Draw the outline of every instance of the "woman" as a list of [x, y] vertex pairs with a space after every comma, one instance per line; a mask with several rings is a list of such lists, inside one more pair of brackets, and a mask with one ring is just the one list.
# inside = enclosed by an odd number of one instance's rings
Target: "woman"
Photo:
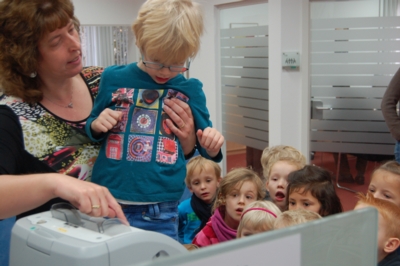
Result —
[[[98, 153], [99, 145], [88, 139], [84, 131], [84, 126], [92, 108], [94, 99], [97, 95], [98, 86], [103, 69], [99, 67], [92, 67], [82, 68], [81, 46], [78, 32], [79, 22], [74, 15], [74, 9], [71, 0], [33, 0], [29, 1], [9, 0], [3, 0], [0, 4], [0, 85], [3, 89], [4, 95], [0, 99], [0, 104], [9, 106], [18, 117], [22, 127], [25, 149], [31, 154], [59, 173], [63, 173], [84, 180], [90, 180], [92, 167]], [[193, 119], [190, 109], [186, 103], [174, 100], [165, 110], [172, 120], [167, 121], [168, 126], [179, 139], [185, 154], [190, 155], [194, 150], [196, 139], [194, 132]], [[185, 123], [186, 127], [178, 128], [174, 125], [181, 125]]]

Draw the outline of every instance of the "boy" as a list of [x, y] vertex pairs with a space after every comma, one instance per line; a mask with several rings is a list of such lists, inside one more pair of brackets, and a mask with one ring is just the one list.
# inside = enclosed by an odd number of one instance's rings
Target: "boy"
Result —
[[371, 176], [371, 180], [369, 185], [368, 190], [375, 198], [379, 198], [385, 200], [391, 201], [399, 207], [400, 207], [400, 164], [395, 161], [389, 161], [375, 169]]
[[378, 266], [387, 266], [400, 265], [400, 258], [395, 251], [400, 245], [400, 209], [393, 203], [386, 200], [379, 199], [374, 197], [371, 193], [367, 193], [367, 195], [360, 194], [358, 195], [359, 199], [354, 209], [358, 209], [366, 207], [374, 207], [378, 210], [379, 214], [378, 223]]
[[286, 211], [287, 180], [289, 174], [304, 167], [306, 163], [305, 157], [297, 150], [291, 146], [277, 145], [278, 146], [268, 147], [264, 149], [261, 159], [261, 163], [263, 168], [263, 174], [266, 181], [266, 189], [269, 194], [266, 199], [271, 200], [279, 207], [281, 211]]
[[[191, 107], [197, 138], [197, 147], [201, 155], [219, 162], [223, 158], [220, 149], [224, 141], [223, 136], [212, 127], [201, 82], [195, 79], [186, 79], [181, 73], [189, 69], [190, 59], [195, 57], [199, 49], [201, 36], [203, 32], [203, 20], [200, 6], [190, 0], [148, 0], [141, 7], [137, 18], [132, 27], [136, 39], [136, 43], [142, 55], [142, 60], [137, 63], [106, 68], [102, 75], [98, 96], [86, 125], [86, 131], [92, 140], [103, 141], [100, 152], [93, 169], [92, 182], [106, 186], [122, 205], [127, 218], [131, 225], [142, 229], [160, 232], [178, 240], [178, 202], [184, 190], [184, 179], [186, 175], [186, 163], [181, 145], [169, 126], [171, 121], [163, 110], [164, 101], [185, 101]], [[186, 124], [182, 119], [182, 123], [173, 127], [185, 128]]]
[[178, 231], [179, 235], [179, 239], [182, 244], [190, 244], [195, 236], [205, 225], [211, 216], [212, 203], [216, 193], [221, 176], [221, 170], [218, 164], [201, 156], [196, 156], [189, 161], [187, 165], [187, 174], [185, 181], [187, 188], [193, 193], [191, 197], [180, 203], [178, 207], [179, 217], [179, 226]]

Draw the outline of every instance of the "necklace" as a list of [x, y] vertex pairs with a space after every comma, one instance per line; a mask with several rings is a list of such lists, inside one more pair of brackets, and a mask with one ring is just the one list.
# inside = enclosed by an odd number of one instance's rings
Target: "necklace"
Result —
[[72, 98], [73, 96], [73, 92], [71, 89], [71, 94], [70, 103], [69, 101], [68, 105], [61, 105], [57, 103], [52, 101], [51, 99], [47, 97], [43, 94], [44, 99], [45, 98], [52, 103], [58, 106], [65, 108], [71, 108], [72, 110], [73, 106]]

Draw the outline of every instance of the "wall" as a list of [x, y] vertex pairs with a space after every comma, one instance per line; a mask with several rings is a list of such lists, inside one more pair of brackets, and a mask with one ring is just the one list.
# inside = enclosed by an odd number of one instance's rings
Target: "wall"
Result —
[[82, 24], [87, 25], [131, 25], [136, 18], [139, 6], [145, 1], [143, 0], [76, 0], [72, 0], [74, 4], [75, 8], [75, 14]]

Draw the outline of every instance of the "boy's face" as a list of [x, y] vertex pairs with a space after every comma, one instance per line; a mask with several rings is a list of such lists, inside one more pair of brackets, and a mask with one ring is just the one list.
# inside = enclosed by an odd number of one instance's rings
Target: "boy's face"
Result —
[[[155, 69], [148, 67], [146, 67], [141, 60], [138, 64], [139, 68], [143, 70], [145, 72], [158, 84], [164, 84], [168, 82], [171, 79], [175, 77], [179, 74], [182, 72], [176, 72], [172, 71], [168, 68], [170, 65], [164, 65], [164, 67], [160, 69]], [[159, 63], [163, 64], [164, 63], [159, 61], [161, 60], [158, 60], [146, 57], [143, 59], [145, 62], [149, 62], [148, 66], [150, 65], [150, 62], [155, 63]], [[186, 62], [177, 62], [173, 64], [172, 65], [173, 66], [184, 66]]]
[[226, 197], [225, 210], [225, 215], [224, 220], [227, 225], [233, 229], [237, 229], [240, 221], [243, 210], [248, 204], [257, 200], [258, 191], [256, 185], [251, 181], [245, 181], [241, 186], [237, 185]]
[[375, 171], [371, 179], [368, 189], [373, 195], [376, 199], [377, 198], [390, 201], [394, 203], [400, 207], [400, 176], [384, 170], [379, 170]]
[[287, 191], [287, 183], [288, 185], [287, 179], [289, 174], [294, 171], [298, 170], [298, 167], [292, 164], [285, 161], [277, 161], [271, 168], [270, 174], [268, 180], [266, 184], [266, 188], [270, 195], [273, 201], [282, 211], [285, 210], [285, 203]]
[[206, 165], [204, 169], [196, 169], [193, 173], [192, 178], [191, 176], [190, 186], [189, 190], [193, 193], [200, 199], [209, 204], [211, 203], [216, 193], [219, 183], [220, 177], [216, 177], [214, 169], [210, 166]]
[[[386, 221], [380, 213], [378, 215], [378, 235], [377, 239], [378, 241], [377, 245], [378, 249], [378, 262], [379, 262], [388, 254], [384, 252], [385, 245], [389, 238], [388, 234], [386, 229], [387, 227]], [[359, 203], [355, 206], [354, 210], [361, 209], [361, 208], [370, 207], [369, 205], [361, 203]]]
[[306, 191], [308, 192], [304, 193], [304, 189], [300, 189], [292, 192], [289, 196], [289, 207], [288, 205], [289, 210], [305, 209], [311, 211], [318, 213], [319, 213], [321, 208], [321, 204], [311, 193], [311, 191]]

